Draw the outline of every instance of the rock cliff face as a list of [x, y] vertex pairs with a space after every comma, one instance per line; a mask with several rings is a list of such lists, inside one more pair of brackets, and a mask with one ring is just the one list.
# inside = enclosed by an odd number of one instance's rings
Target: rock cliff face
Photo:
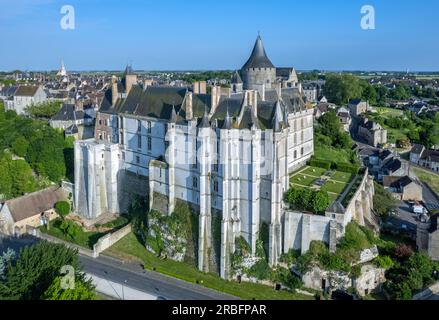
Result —
[[191, 212], [188, 208], [183, 205], [180, 206], [177, 204], [175, 212], [169, 216], [153, 210], [148, 213], [148, 219], [147, 250], [163, 258], [167, 258], [181, 262], [183, 261], [196, 266], [197, 239], [198, 219], [197, 215]]

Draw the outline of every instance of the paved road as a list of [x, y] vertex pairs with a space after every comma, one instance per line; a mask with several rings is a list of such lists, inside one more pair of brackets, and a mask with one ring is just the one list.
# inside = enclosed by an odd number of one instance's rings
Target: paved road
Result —
[[162, 275], [158, 273], [142, 269], [140, 265], [128, 263], [123, 263], [118, 260], [109, 257], [101, 256], [96, 259], [84, 256], [80, 256], [80, 260], [86, 272], [117, 283], [126, 283], [129, 287], [157, 296], [172, 300], [221, 300], [238, 299], [235, 297], [208, 289], [204, 287], [193, 284], [173, 278]]
[[[131, 263], [125, 263], [119, 260], [104, 256], [94, 259], [80, 254], [79, 258], [84, 270], [88, 274], [93, 275], [111, 282], [111, 283], [124, 284], [128, 287], [132, 288], [153, 296], [171, 300], [228, 300], [237, 299], [236, 297], [225, 294], [197, 285], [166, 276], [152, 271], [144, 270], [139, 264]], [[2, 237], [0, 234], [0, 254], [8, 248], [11, 248], [17, 251], [24, 246], [28, 246], [39, 241], [35, 238], [30, 236], [19, 238]]]
[[416, 235], [418, 222], [416, 214], [412, 212], [410, 205], [403, 201], [399, 201], [397, 205], [397, 216], [392, 216], [387, 219], [387, 222], [389, 222], [398, 229], [406, 231], [413, 235]]

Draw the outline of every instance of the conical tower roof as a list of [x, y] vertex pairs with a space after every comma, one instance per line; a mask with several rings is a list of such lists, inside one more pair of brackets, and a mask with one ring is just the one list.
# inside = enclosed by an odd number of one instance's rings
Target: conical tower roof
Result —
[[267, 56], [260, 35], [258, 35], [257, 39], [250, 57], [243, 67], [241, 68], [243, 69], [256, 68], [275, 68], [275, 67]]
[[241, 77], [238, 72], [239, 71], [235, 71], [232, 76], [231, 83], [234, 84], [242, 84], [243, 82]]
[[224, 123], [222, 129], [225, 129], [230, 130], [232, 127], [232, 118], [231, 118], [228, 110], [227, 108], [226, 118], [225, 116]]
[[200, 128], [208, 128], [210, 127], [210, 123], [207, 111], [206, 109], [203, 117], [199, 125]]
[[177, 121], [177, 114], [175, 108], [175, 106], [172, 106], [172, 109], [169, 121], [171, 123], [176, 123]]

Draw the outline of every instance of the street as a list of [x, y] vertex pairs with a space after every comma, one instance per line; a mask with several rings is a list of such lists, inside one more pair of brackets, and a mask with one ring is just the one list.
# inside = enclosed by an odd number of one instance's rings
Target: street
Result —
[[[79, 255], [79, 259], [83, 267], [85, 273], [91, 276], [95, 276], [96, 280], [105, 281], [98, 286], [107, 290], [109, 286], [115, 288], [119, 286], [122, 290], [127, 289], [130, 298], [136, 297], [140, 299], [147, 297], [152, 299], [183, 300], [234, 300], [239, 298], [184, 281], [163, 275], [159, 273], [143, 269], [139, 264], [131, 263], [127, 263], [110, 257], [102, 256], [96, 259], [88, 257], [83, 255]], [[30, 236], [19, 238], [4, 237], [0, 235], [0, 254], [8, 248], [19, 251], [21, 247], [32, 245], [39, 240]], [[116, 293], [122, 299], [123, 295]], [[109, 295], [106, 291], [101, 293]], [[133, 294], [134, 290], [138, 292]]]

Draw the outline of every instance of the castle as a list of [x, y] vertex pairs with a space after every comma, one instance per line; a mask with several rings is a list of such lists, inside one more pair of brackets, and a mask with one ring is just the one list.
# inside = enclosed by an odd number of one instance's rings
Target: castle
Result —
[[150, 207], [167, 214], [173, 213], [177, 201], [188, 203], [199, 215], [198, 265], [200, 270], [211, 271], [212, 233], [212, 220], [215, 216], [221, 220], [221, 239], [218, 270], [223, 278], [230, 278], [230, 257], [235, 248], [235, 239], [242, 236], [250, 245], [252, 252], [256, 252], [256, 245], [262, 222], [269, 226], [269, 264], [275, 266], [284, 250], [285, 237], [292, 238], [285, 225], [283, 195], [289, 188], [289, 174], [304, 166], [314, 153], [313, 132], [313, 109], [307, 105], [294, 68], [275, 68], [266, 53], [259, 35], [250, 57], [241, 70], [233, 74], [231, 88], [212, 87], [209, 94], [197, 86], [193, 89], [159, 86], [139, 82], [131, 67], [127, 67], [121, 81], [113, 76], [111, 87], [106, 92], [96, 120], [95, 139], [75, 142], [75, 186], [74, 197], [76, 213], [87, 219], [97, 219], [101, 214], [125, 212], [130, 203], [132, 194], [149, 195]]

